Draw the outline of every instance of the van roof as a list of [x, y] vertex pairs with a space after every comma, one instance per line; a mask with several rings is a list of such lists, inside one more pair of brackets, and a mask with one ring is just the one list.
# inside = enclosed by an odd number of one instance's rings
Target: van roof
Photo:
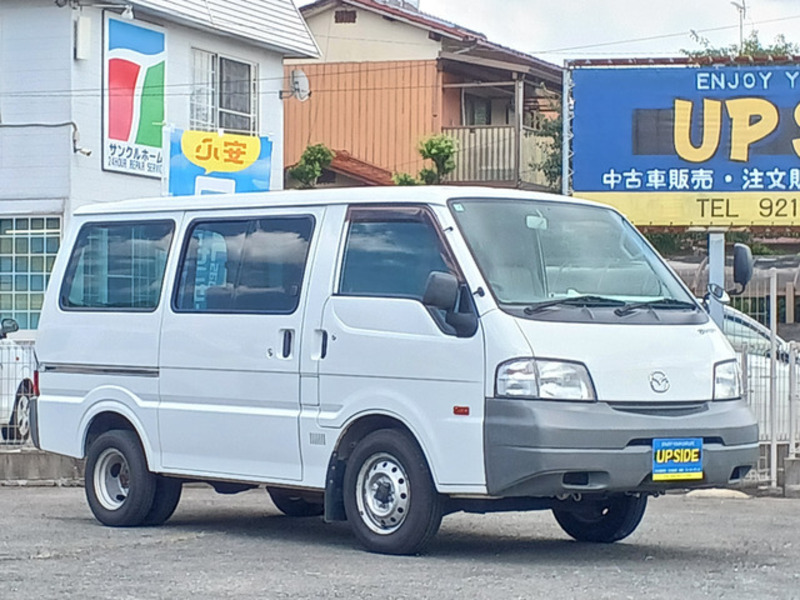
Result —
[[93, 203], [76, 209], [74, 215], [96, 215], [193, 210], [208, 210], [228, 208], [250, 208], [344, 204], [403, 203], [411, 202], [443, 205], [452, 199], [459, 198], [536, 199], [602, 206], [598, 203], [544, 192], [532, 192], [501, 188], [454, 186], [387, 186], [383, 187], [332, 188], [309, 190], [293, 190], [235, 194], [211, 194], [192, 196], [178, 196]]

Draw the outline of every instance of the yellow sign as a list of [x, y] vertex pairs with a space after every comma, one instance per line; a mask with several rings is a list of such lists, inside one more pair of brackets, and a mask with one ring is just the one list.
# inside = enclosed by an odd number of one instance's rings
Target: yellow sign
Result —
[[615, 207], [624, 214], [637, 226], [711, 226], [715, 227], [746, 226], [792, 226], [800, 220], [800, 193], [739, 192], [643, 193], [633, 194], [606, 192], [579, 192], [576, 196]]
[[261, 142], [259, 137], [196, 131], [184, 131], [181, 140], [181, 150], [190, 162], [204, 169], [206, 174], [213, 172], [236, 172], [244, 170], [253, 164], [259, 157], [261, 150]]

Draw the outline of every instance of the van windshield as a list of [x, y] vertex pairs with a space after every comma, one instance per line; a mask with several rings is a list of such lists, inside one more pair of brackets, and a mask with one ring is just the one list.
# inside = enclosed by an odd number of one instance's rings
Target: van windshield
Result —
[[450, 208], [493, 295], [503, 309], [533, 319], [581, 320], [580, 314], [589, 315], [588, 320], [644, 320], [664, 321], [667, 312], [666, 321], [674, 323], [686, 320], [688, 312], [692, 323], [700, 319], [698, 304], [634, 227], [617, 213], [606, 208], [575, 203], [538, 200], [476, 198], [451, 200]]

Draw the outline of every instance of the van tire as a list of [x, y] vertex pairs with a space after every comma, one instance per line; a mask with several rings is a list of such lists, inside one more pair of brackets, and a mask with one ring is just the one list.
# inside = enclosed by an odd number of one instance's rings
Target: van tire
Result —
[[320, 503], [311, 502], [296, 492], [289, 490], [279, 488], [267, 487], [266, 489], [269, 494], [273, 504], [285, 515], [291, 517], [310, 517], [323, 515], [324, 510], [324, 505]]
[[152, 506], [142, 522], [143, 525], [150, 526], [158, 526], [164, 524], [172, 515], [176, 509], [181, 498], [183, 482], [179, 479], [172, 478], [164, 476], [156, 476], [156, 487]]
[[96, 519], [105, 525], [115, 527], [132, 527], [141, 525], [153, 506], [157, 483], [156, 476], [148, 471], [145, 456], [138, 437], [132, 430], [110, 430], [98, 436], [91, 444], [87, 454], [85, 477], [85, 491], [88, 503]]
[[355, 536], [366, 549], [373, 552], [402, 555], [420, 552], [439, 529], [443, 513], [443, 497], [436, 491], [428, 464], [418, 444], [405, 432], [392, 429], [382, 429], [369, 434], [358, 443], [347, 462], [344, 477], [344, 504], [347, 517]]
[[637, 528], [643, 517], [647, 503], [647, 495], [616, 495], [598, 500], [589, 500], [585, 498], [579, 503], [575, 503], [578, 510], [553, 509], [554, 517], [563, 530], [577, 541], [601, 543], [612, 543], [626, 538]]

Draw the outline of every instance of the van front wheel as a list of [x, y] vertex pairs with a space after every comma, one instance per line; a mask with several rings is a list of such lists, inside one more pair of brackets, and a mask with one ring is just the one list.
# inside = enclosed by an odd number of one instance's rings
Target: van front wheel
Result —
[[411, 554], [420, 551], [438, 530], [442, 517], [443, 500], [435, 489], [427, 461], [415, 441], [401, 431], [386, 429], [370, 433], [358, 444], [347, 462], [344, 478], [344, 504], [348, 520], [357, 539], [370, 551], [391, 554]]
[[134, 432], [126, 430], [110, 430], [100, 435], [91, 443], [87, 455], [85, 475], [85, 491], [88, 503], [95, 517], [103, 524], [114, 527], [133, 527], [143, 524], [153, 506], [157, 483], [155, 475], [148, 471], [145, 457], [138, 437]]
[[574, 503], [570, 509], [553, 509], [554, 517], [564, 531], [576, 540], [586, 542], [611, 543], [624, 539], [634, 531], [642, 520], [647, 503], [647, 495], [616, 495], [597, 500], [592, 500], [585, 498], [580, 502]]

